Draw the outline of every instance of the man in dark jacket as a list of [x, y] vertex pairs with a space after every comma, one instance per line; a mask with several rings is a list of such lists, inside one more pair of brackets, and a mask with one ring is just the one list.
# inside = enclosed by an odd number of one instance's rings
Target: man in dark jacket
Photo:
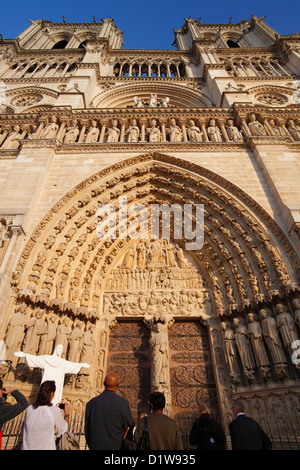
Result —
[[243, 403], [239, 401], [234, 401], [232, 409], [236, 418], [229, 424], [232, 446], [232, 450], [272, 450], [272, 444], [270, 439], [257, 422], [253, 419], [245, 415]]
[[126, 441], [125, 444], [126, 449], [135, 450], [139, 450], [140, 439], [142, 438], [145, 421], [146, 420], [148, 429], [149, 445], [149, 450], [183, 450], [182, 438], [177, 424], [174, 419], [171, 418], [163, 413], [165, 406], [165, 397], [163, 393], [158, 391], [152, 393], [150, 396], [150, 406], [151, 412], [149, 416], [145, 417], [140, 420], [134, 433], [133, 440], [130, 442]]
[[[3, 383], [0, 379], [0, 449], [1, 447], [2, 427], [4, 423], [14, 418], [20, 414], [28, 407], [28, 403], [26, 397], [18, 391], [9, 386], [3, 387]], [[6, 403], [6, 395], [11, 394], [15, 399], [17, 403], [12, 405]]]
[[204, 450], [224, 450], [226, 445], [226, 437], [224, 432], [220, 424], [214, 419], [210, 415], [206, 405], [200, 405], [200, 416], [194, 423], [191, 430], [189, 437], [189, 444], [197, 446], [197, 451]]
[[88, 402], [86, 406], [85, 419], [85, 435], [87, 444], [90, 450], [120, 450], [123, 442], [123, 436], [126, 430], [133, 425], [133, 420], [128, 401], [116, 394], [118, 383], [117, 375], [113, 372], [106, 376], [104, 383], [105, 389], [99, 396], [95, 397]]

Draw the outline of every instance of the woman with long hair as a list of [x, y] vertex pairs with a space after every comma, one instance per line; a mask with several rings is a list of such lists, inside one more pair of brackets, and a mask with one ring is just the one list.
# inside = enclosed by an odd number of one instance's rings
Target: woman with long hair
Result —
[[24, 424], [22, 450], [56, 450], [55, 439], [64, 433], [68, 430], [70, 405], [67, 402], [64, 406], [64, 419], [60, 407], [51, 405], [55, 393], [56, 387], [55, 381], [48, 380], [42, 383], [39, 390], [37, 397], [34, 403], [27, 408]]

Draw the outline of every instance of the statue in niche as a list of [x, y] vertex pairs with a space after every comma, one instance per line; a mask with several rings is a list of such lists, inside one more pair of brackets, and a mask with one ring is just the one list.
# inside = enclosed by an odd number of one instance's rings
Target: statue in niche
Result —
[[79, 362], [80, 356], [80, 347], [81, 341], [83, 334], [82, 328], [83, 326], [83, 322], [78, 320], [79, 321], [75, 322], [74, 327], [73, 327], [70, 335], [69, 338], [70, 345], [68, 355], [68, 360], [72, 361], [73, 362]]
[[236, 126], [234, 126], [232, 118], [227, 121], [226, 129], [229, 140], [235, 142], [243, 142], [243, 136]]
[[97, 122], [94, 120], [92, 120], [91, 125], [89, 128], [85, 138], [85, 143], [95, 143], [98, 141], [99, 133], [99, 129], [97, 126]]
[[151, 246], [149, 252], [149, 266], [158, 265], [162, 265], [165, 261], [165, 257], [161, 242], [157, 240], [154, 240], [151, 244]]
[[166, 319], [159, 316], [153, 316], [152, 320], [145, 320], [146, 325], [150, 328], [151, 332], [149, 343], [151, 348], [152, 362], [151, 370], [153, 391], [157, 391], [169, 387], [169, 366], [167, 324]]
[[169, 130], [170, 142], [182, 142], [183, 135], [181, 130], [179, 126], [176, 125], [176, 120], [172, 118], [170, 124]]
[[50, 315], [46, 317], [46, 333], [42, 336], [42, 340], [40, 344], [39, 353], [43, 355], [46, 354], [52, 354], [54, 345], [54, 339], [55, 341], [57, 327], [56, 322], [56, 315], [52, 314], [50, 314]]
[[13, 128], [13, 132], [11, 132], [5, 140], [2, 146], [2, 149], [18, 149], [20, 144], [20, 140], [24, 139], [24, 138], [26, 134], [26, 130], [21, 133], [20, 132], [20, 126], [16, 124]]
[[269, 124], [272, 130], [274, 136], [275, 135], [286, 135], [285, 131], [284, 130], [281, 126], [276, 125], [274, 119], [270, 119], [269, 122]]
[[64, 143], [67, 144], [71, 144], [75, 143], [79, 134], [78, 122], [75, 118], [72, 122], [72, 126], [71, 126], [68, 128], [64, 138]]
[[13, 361], [13, 356], [14, 352], [20, 348], [24, 337], [25, 327], [27, 321], [26, 314], [26, 304], [21, 305], [16, 307], [14, 314], [13, 314], [8, 326], [5, 338], [6, 354], [6, 361]]
[[137, 96], [134, 97], [135, 107], [139, 108], [143, 107], [143, 103], [141, 99], [142, 98], [140, 98]]
[[61, 357], [63, 352], [63, 346], [58, 343], [52, 355], [45, 355], [37, 356], [25, 353], [21, 351], [15, 352], [15, 356], [22, 358], [24, 358], [28, 367], [38, 368], [43, 369], [43, 373], [41, 383], [48, 380], [54, 380], [56, 384], [56, 390], [52, 401], [53, 405], [61, 404], [65, 374], [77, 374], [81, 368], [89, 368], [91, 365], [84, 363], [74, 363], [66, 360]]
[[296, 298], [297, 299], [293, 299], [292, 303], [293, 309], [294, 307], [295, 319], [295, 323], [298, 327], [298, 328], [300, 332], [300, 299]]
[[214, 119], [211, 119], [209, 125], [207, 129], [207, 134], [211, 142], [222, 142], [222, 138], [220, 130], [216, 125]]
[[120, 134], [120, 129], [117, 127], [118, 123], [118, 122], [115, 118], [112, 123], [112, 127], [107, 130], [107, 138], [106, 142], [118, 142]]
[[242, 363], [245, 375], [250, 382], [254, 381], [255, 375], [255, 363], [253, 354], [249, 340], [248, 336], [248, 332], [246, 326], [242, 324], [239, 318], [234, 318], [233, 322], [235, 326], [235, 340], [236, 344]]
[[59, 127], [57, 123], [57, 119], [56, 116], [52, 116], [50, 123], [48, 124], [42, 134], [41, 138], [44, 139], [51, 139], [56, 138]]
[[161, 142], [161, 132], [159, 128], [158, 126], [157, 128], [157, 121], [154, 119], [152, 119], [151, 122], [151, 127], [146, 129], [149, 136], [149, 142]]
[[288, 126], [287, 129], [291, 135], [296, 141], [300, 140], [300, 126], [296, 124], [295, 124], [294, 120], [290, 119], [288, 122]]
[[267, 134], [265, 127], [257, 120], [255, 114], [251, 114], [249, 118], [248, 128], [253, 136], [266, 136]]
[[151, 94], [148, 106], [151, 107], [156, 107], [158, 106], [157, 99], [157, 95], [155, 94]]
[[263, 341], [262, 329], [259, 323], [255, 319], [253, 313], [249, 313], [247, 317], [248, 319], [248, 334], [250, 338], [256, 362], [257, 365], [262, 376], [265, 378], [270, 376], [270, 371], [269, 362]]
[[275, 320], [271, 315], [268, 315], [267, 309], [261, 309], [259, 313], [261, 318], [261, 324], [262, 332], [273, 361], [276, 375], [282, 378], [286, 377], [287, 375], [286, 369], [287, 365], [287, 361], [283, 350]]
[[95, 342], [93, 337], [95, 329], [95, 325], [94, 324], [90, 324], [86, 329], [82, 337], [82, 345], [80, 353], [80, 362], [87, 362], [91, 363], [93, 361], [95, 353]]
[[58, 344], [62, 345], [64, 350], [63, 354], [65, 355], [67, 352], [69, 341], [69, 335], [70, 331], [69, 324], [69, 318], [65, 316], [66, 317], [63, 317], [58, 327], [57, 328], [55, 342], [55, 348]]
[[26, 324], [25, 329], [26, 332], [23, 347], [23, 351], [30, 354], [34, 354], [38, 353], [41, 336], [46, 333], [46, 323], [42, 319], [43, 313], [43, 309], [39, 309], [33, 312], [32, 316]]
[[133, 119], [132, 122], [131, 126], [128, 129], [126, 133], [127, 135], [127, 142], [137, 142], [139, 141], [140, 131], [138, 125], [137, 127], [137, 123], [136, 119]]
[[189, 121], [189, 126], [187, 130], [187, 134], [190, 142], [202, 142], [202, 137], [203, 133], [201, 132], [199, 127], [196, 126], [194, 121], [192, 120]]
[[167, 108], [170, 100], [168, 97], [164, 97], [166, 98], [162, 98], [161, 101], [161, 107], [163, 108]]
[[291, 356], [295, 350], [291, 347], [293, 342], [299, 340], [296, 328], [295, 323], [290, 313], [286, 311], [285, 306], [281, 304], [276, 304], [277, 322], [277, 328], [279, 329], [282, 340], [285, 347]]
[[240, 383], [240, 373], [235, 343], [235, 336], [234, 331], [225, 323], [227, 322], [222, 322], [221, 325], [223, 331], [225, 343], [225, 355], [229, 370], [232, 382], [236, 385]]
[[187, 267], [187, 262], [184, 255], [183, 249], [177, 245], [176, 248], [176, 253], [178, 262], [180, 267], [182, 268]]

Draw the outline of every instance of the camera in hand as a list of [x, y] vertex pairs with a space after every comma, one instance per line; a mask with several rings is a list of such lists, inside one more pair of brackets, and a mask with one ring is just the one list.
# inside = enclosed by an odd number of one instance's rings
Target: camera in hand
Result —
[[65, 404], [63, 403], [61, 403], [58, 405], [60, 409], [64, 410], [65, 408]]

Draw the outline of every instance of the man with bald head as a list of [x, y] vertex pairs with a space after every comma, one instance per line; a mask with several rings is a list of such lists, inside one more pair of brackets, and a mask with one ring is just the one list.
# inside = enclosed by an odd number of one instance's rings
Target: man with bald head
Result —
[[122, 445], [122, 438], [127, 428], [133, 425], [132, 415], [128, 401], [116, 394], [118, 383], [117, 375], [112, 371], [105, 378], [104, 384], [105, 390], [98, 396], [91, 399], [86, 405], [85, 420], [85, 435], [87, 444], [90, 450], [120, 450]]

